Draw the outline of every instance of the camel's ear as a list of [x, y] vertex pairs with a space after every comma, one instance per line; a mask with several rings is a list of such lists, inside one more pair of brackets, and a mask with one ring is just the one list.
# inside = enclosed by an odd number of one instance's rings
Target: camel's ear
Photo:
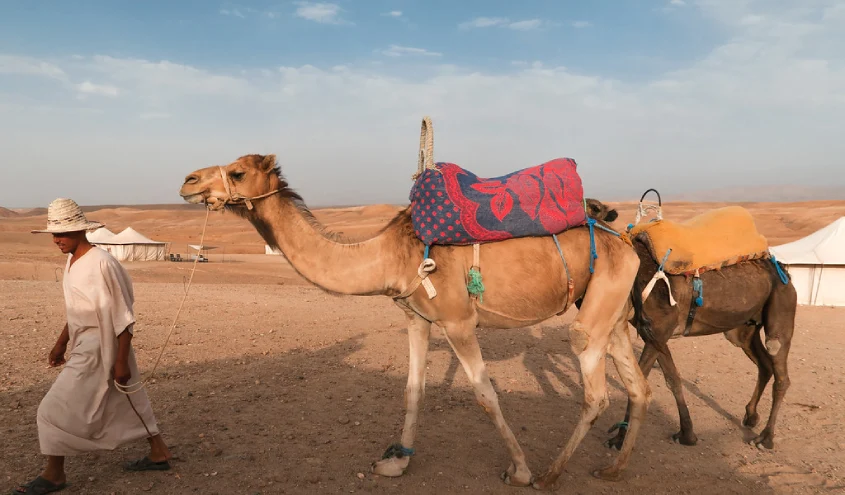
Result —
[[269, 154], [265, 156], [260, 165], [261, 170], [264, 172], [268, 172], [274, 169], [276, 165], [276, 154]]

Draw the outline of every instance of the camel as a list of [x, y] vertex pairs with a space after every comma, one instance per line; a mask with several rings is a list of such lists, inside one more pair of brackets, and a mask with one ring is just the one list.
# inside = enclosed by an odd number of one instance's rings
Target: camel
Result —
[[[416, 237], [408, 206], [371, 238], [357, 243], [343, 240], [320, 225], [296, 192], [288, 186], [274, 155], [249, 154], [226, 165], [201, 168], [186, 176], [179, 193], [187, 203], [204, 204], [212, 210], [231, 211], [249, 221], [269, 246], [280, 249], [297, 272], [307, 281], [332, 294], [391, 297], [406, 315], [409, 344], [409, 366], [405, 397], [405, 420], [400, 443], [394, 443], [370, 469], [377, 475], [396, 477], [406, 473], [413, 451], [420, 405], [424, 396], [426, 359], [432, 322], [441, 328], [473, 387], [475, 397], [492, 421], [505, 444], [512, 463], [500, 477], [507, 485], [551, 489], [596, 418], [609, 406], [605, 362], [609, 352], [630, 398], [629, 431], [614, 463], [591, 474], [603, 480], [618, 480], [628, 463], [652, 393], [636, 362], [626, 320], [630, 309], [639, 299], [629, 297], [640, 261], [628, 243], [601, 229], [595, 228], [596, 259], [591, 256], [590, 229], [586, 226], [575, 227], [557, 235], [561, 252], [550, 237], [522, 237], [481, 245], [478, 254], [486, 288], [481, 304], [467, 292], [467, 272], [474, 263], [474, 246], [432, 245], [429, 257], [436, 261], [436, 270], [423, 273], [424, 244]], [[533, 476], [520, 445], [504, 417], [486, 368], [475, 332], [476, 327], [510, 329], [536, 324], [568, 310], [574, 299], [582, 299], [581, 308], [569, 329], [571, 347], [579, 361], [585, 391], [579, 421], [566, 445], [541, 477]], [[422, 288], [429, 283], [437, 290], [433, 299]], [[568, 273], [573, 283], [570, 297]], [[589, 271], [592, 258], [595, 272]]]
[[[686, 336], [693, 337], [721, 334], [734, 345], [741, 348], [758, 369], [757, 381], [741, 424], [751, 429], [759, 423], [757, 405], [770, 379], [774, 374], [773, 400], [768, 421], [764, 429], [750, 443], [758, 447], [774, 449], [774, 434], [777, 415], [790, 382], [787, 369], [787, 360], [793, 334], [797, 303], [796, 291], [791, 282], [783, 283], [771, 259], [754, 259], [724, 267], [719, 271], [707, 271], [700, 275], [706, 294], [703, 306], [698, 307], [690, 324], [687, 320], [693, 297], [691, 283], [682, 275], [667, 275], [677, 306], [670, 305], [669, 291], [665, 284], [658, 282], [643, 304], [642, 313], [634, 315], [630, 321], [644, 340], [644, 347], [639, 360], [639, 367], [647, 378], [656, 360], [663, 371], [666, 383], [674, 395], [679, 413], [680, 431], [672, 435], [673, 440], [683, 445], [694, 446], [698, 439], [694, 432], [691, 417], [685, 401], [681, 378], [667, 345], [670, 339]], [[657, 272], [659, 265], [640, 237], [634, 236], [632, 241], [641, 265], [632, 291], [641, 291]], [[592, 200], [591, 210], [597, 218], [613, 221], [617, 216], [616, 211], [597, 200]], [[626, 435], [627, 413], [625, 420], [614, 427], [619, 432], [605, 444], [609, 447], [621, 448]], [[766, 336], [765, 346], [760, 337], [761, 328]]]

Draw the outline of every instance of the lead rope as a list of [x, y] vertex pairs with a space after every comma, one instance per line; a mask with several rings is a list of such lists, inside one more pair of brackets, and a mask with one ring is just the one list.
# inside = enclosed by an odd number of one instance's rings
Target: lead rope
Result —
[[[176, 325], [178, 319], [188, 295], [199, 258], [199, 254], [195, 259], [182, 300], [172, 323], [166, 339], [152, 370], [146, 379], [129, 385], [125, 385], [115, 382], [116, 389], [120, 392], [128, 396], [138, 392], [143, 389], [152, 377], [153, 377]], [[210, 209], [206, 208], [206, 215], [202, 231], [200, 242], [200, 247], [202, 247], [209, 217]]]

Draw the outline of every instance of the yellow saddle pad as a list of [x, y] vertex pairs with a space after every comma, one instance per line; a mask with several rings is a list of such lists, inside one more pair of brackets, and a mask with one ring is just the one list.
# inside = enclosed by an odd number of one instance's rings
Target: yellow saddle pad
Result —
[[657, 262], [661, 263], [669, 248], [671, 252], [665, 262], [664, 271], [669, 274], [686, 274], [722, 268], [745, 260], [761, 258], [768, 256], [768, 240], [758, 232], [752, 216], [748, 210], [739, 206], [729, 206], [708, 211], [683, 222], [660, 220], [636, 225], [631, 231], [631, 236], [643, 239]]

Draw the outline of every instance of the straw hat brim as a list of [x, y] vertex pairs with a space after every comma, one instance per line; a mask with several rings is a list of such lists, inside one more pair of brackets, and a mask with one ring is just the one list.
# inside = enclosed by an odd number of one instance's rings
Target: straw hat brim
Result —
[[42, 230], [32, 230], [31, 233], [64, 233], [84, 231], [92, 231], [105, 226], [103, 224], [98, 222], [88, 221], [73, 224], [57, 225], [52, 225], [47, 228]]

